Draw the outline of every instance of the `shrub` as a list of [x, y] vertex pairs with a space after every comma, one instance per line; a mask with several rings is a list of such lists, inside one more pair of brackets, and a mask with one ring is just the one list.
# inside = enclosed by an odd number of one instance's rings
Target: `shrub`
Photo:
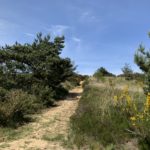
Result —
[[75, 135], [74, 140], [76, 144], [80, 147], [86, 145], [90, 145], [98, 142], [102, 146], [106, 147], [111, 144], [121, 146], [121, 144], [125, 144], [129, 139], [133, 137], [133, 136], [137, 138], [135, 135], [130, 133], [129, 131], [132, 131], [134, 133], [133, 127], [130, 120], [130, 117], [137, 113], [137, 108], [140, 112], [141, 110], [141, 103], [143, 100], [144, 102], [144, 96], [140, 103], [135, 101], [135, 100], [141, 98], [141, 93], [133, 92], [129, 92], [127, 87], [122, 91], [123, 90], [116, 89], [109, 86], [105, 87], [95, 87], [90, 85], [86, 85], [81, 99], [79, 103], [79, 106], [77, 110], [75, 115], [72, 116], [71, 120], [71, 124], [72, 130]]
[[8, 91], [5, 89], [1, 87], [0, 88], [0, 102], [6, 101], [5, 100], [5, 96]]
[[5, 101], [1, 102], [0, 103], [0, 124], [4, 126], [13, 126], [19, 124], [27, 120], [29, 114], [33, 114], [33, 113], [37, 112], [37, 111], [41, 106], [39, 102], [37, 100], [35, 96], [26, 93], [21, 90], [12, 90], [6, 94], [5, 97]]
[[130, 64], [125, 64], [125, 66], [121, 69], [126, 80], [130, 80], [133, 79], [133, 71], [129, 65]]
[[35, 95], [38, 100], [45, 106], [47, 107], [53, 105], [54, 101], [54, 90], [53, 89], [48, 87], [49, 86], [45, 86], [40, 84], [34, 84], [31, 89], [31, 94]]
[[97, 79], [100, 80], [98, 79], [103, 79], [103, 77], [114, 77], [115, 75], [107, 71], [105, 68], [101, 67], [98, 69], [97, 69], [93, 76]]
[[[100, 141], [100, 143], [106, 146], [107, 144], [119, 142], [120, 140], [125, 138], [122, 134], [122, 128], [124, 127], [128, 127], [128, 122], [127, 124], [126, 118], [124, 121], [124, 116], [116, 111], [111, 111], [110, 113], [111, 99], [113, 93], [114, 92], [109, 89], [103, 88], [100, 89], [87, 86], [86, 87], [79, 103], [79, 109], [78, 107], [77, 112], [72, 118], [72, 127], [77, 136], [76, 138], [75, 136], [75, 141], [78, 145], [82, 145], [85, 144], [84, 141], [88, 144], [90, 142], [86, 139], [93, 139], [96, 141]], [[78, 141], [76, 141], [78, 138], [79, 135], [81, 140], [82, 137], [82, 140]]]
[[150, 93], [148, 93], [146, 100], [143, 104], [142, 106], [141, 104], [141, 109], [136, 111], [133, 115], [133, 116], [130, 117], [131, 129], [135, 135], [139, 138], [139, 141], [141, 149], [150, 149], [150, 132], [149, 128], [150, 124]]
[[55, 98], [57, 100], [64, 99], [68, 94], [68, 90], [64, 88], [64, 87], [60, 85], [61, 86], [56, 87], [54, 91], [55, 91], [54, 99]]
[[75, 84], [69, 81], [67, 81], [62, 84], [62, 85], [65, 89], [69, 90], [73, 89], [75, 85], [73, 85]]

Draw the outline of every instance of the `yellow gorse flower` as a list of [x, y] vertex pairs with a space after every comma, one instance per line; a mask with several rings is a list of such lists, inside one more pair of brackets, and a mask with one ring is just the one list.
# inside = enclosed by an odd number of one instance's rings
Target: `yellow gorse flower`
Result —
[[148, 93], [147, 96], [145, 106], [144, 112], [147, 112], [150, 108], [150, 93]]
[[113, 98], [114, 106], [116, 106], [118, 104], [119, 98], [118, 96], [114, 96]]
[[148, 107], [150, 107], [150, 93], [148, 93], [146, 102]]
[[126, 99], [129, 106], [131, 105], [131, 97], [128, 95], [126, 95]]
[[114, 96], [114, 101], [117, 102], [118, 100], [118, 96]]
[[136, 117], [135, 116], [131, 116], [133, 117], [130, 117], [131, 122], [132, 121], [136, 121]]
[[136, 124], [134, 123], [131, 125], [136, 126]]
[[[133, 103], [131, 96], [129, 94], [129, 87], [127, 86], [125, 86], [122, 91], [122, 93], [118, 96], [114, 96], [114, 100], [113, 98], [114, 102], [114, 105], [120, 104], [118, 105], [121, 106], [125, 109], [123, 110], [127, 110], [127, 107], [132, 107]], [[134, 110], [136, 110], [136, 107], [134, 107]]]
[[142, 120], [143, 118], [144, 120], [144, 115], [142, 114], [137, 114], [137, 117]]

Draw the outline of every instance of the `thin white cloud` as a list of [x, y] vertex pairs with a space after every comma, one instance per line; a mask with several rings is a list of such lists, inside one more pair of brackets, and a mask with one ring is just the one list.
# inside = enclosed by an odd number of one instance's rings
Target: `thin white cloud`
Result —
[[[73, 46], [74, 44], [74, 49], [77, 51], [81, 51], [82, 49], [82, 43], [81, 39], [76, 37], [72, 37], [72, 41], [71, 42]], [[73, 40], [73, 44], [72, 42]]]
[[24, 33], [26, 36], [30, 37], [34, 37], [35, 35], [31, 33]]
[[98, 18], [90, 11], [85, 11], [81, 13], [80, 20], [82, 22], [97, 22], [98, 20]]
[[81, 39], [76, 37], [74, 37], [71, 39], [75, 42], [80, 43], [81, 41]]
[[65, 31], [69, 29], [69, 26], [63, 25], [53, 25], [49, 28], [44, 28], [51, 33], [51, 34], [55, 36], [60, 36], [65, 34], [63, 33], [67, 32]]

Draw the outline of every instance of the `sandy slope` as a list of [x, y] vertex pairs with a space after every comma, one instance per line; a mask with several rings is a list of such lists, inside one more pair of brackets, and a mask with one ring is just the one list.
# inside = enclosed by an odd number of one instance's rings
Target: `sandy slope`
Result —
[[39, 115], [37, 121], [34, 122], [30, 124], [31, 129], [32, 128], [31, 132], [27, 135], [23, 137], [18, 140], [15, 140], [10, 142], [0, 143], [0, 145], [6, 145], [6, 147], [0, 148], [0, 149], [7, 150], [60, 150], [67, 149], [62, 146], [62, 141], [63, 141], [67, 138], [69, 127], [68, 123], [69, 123], [70, 116], [72, 116], [75, 111], [77, 107], [79, 98], [82, 91], [82, 87], [77, 87], [71, 91], [69, 97], [65, 100], [59, 101], [56, 107], [46, 110], [43, 114]]

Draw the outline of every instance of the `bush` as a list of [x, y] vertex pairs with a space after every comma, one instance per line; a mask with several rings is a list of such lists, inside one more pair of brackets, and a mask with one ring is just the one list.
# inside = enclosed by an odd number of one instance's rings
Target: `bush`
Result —
[[133, 71], [129, 65], [130, 64], [125, 64], [125, 66], [121, 69], [126, 80], [132, 80], [133, 78]]
[[[118, 146], [117, 145], [125, 144], [128, 140], [134, 136], [129, 132], [130, 130], [134, 132], [132, 129], [133, 126], [131, 124], [130, 117], [131, 117], [136, 113], [134, 108], [135, 104], [137, 109], [138, 108], [142, 109], [141, 106], [141, 102], [137, 102], [133, 100], [138, 99], [141, 97], [141, 93], [132, 93], [125, 89], [123, 91], [118, 89], [114, 89], [114, 88], [108, 86], [106, 87], [93, 87], [90, 85], [86, 85], [76, 113], [71, 119], [71, 125], [74, 136], [75, 134], [74, 140], [75, 142], [79, 147], [87, 145], [93, 146], [95, 143], [99, 143], [99, 145], [103, 145], [105, 147], [109, 146], [111, 144]], [[116, 101], [115, 100], [117, 96], [117, 103], [115, 103]], [[143, 100], [144, 102], [144, 98], [143, 96]]]
[[45, 86], [38, 84], [34, 84], [31, 89], [31, 94], [35, 95], [38, 100], [45, 106], [47, 107], [53, 105], [54, 101], [54, 90], [52, 90], [52, 88], [47, 87], [49, 86]]
[[0, 124], [4, 126], [12, 126], [17, 125], [27, 120], [29, 114], [33, 114], [33, 113], [37, 112], [37, 111], [41, 106], [39, 102], [37, 100], [35, 96], [26, 93], [21, 90], [12, 90], [6, 94], [5, 97], [5, 101], [1, 102], [0, 103]]
[[62, 85], [65, 89], [70, 90], [74, 88], [75, 87], [74, 83], [70, 82], [71, 81], [67, 81], [62, 84]]
[[57, 100], [64, 99], [68, 94], [68, 90], [64, 88], [64, 87], [60, 85], [61, 86], [56, 87], [55, 89], [55, 93], [54, 98]]
[[93, 76], [98, 80], [100, 79], [103, 80], [103, 77], [114, 77], [115, 75], [107, 71], [105, 68], [101, 67], [98, 69], [97, 69]]
[[0, 102], [4, 102], [5, 100], [5, 96], [8, 91], [5, 89], [1, 87], [0, 88]]
[[[81, 142], [85, 141], [84, 137], [88, 137], [89, 139], [93, 139], [96, 141], [100, 141], [100, 143], [106, 146], [106, 145], [110, 143], [114, 143], [118, 140], [119, 143], [120, 139], [124, 140], [124, 136], [120, 136], [122, 135], [121, 128], [119, 130], [118, 124], [124, 124], [121, 126], [127, 126], [127, 122], [122, 122], [123, 118], [123, 116], [119, 113], [118, 115], [118, 112], [113, 112], [110, 117], [110, 111], [109, 109], [111, 101], [112, 93], [110, 90], [103, 88], [100, 89], [87, 86], [86, 87], [79, 103], [79, 109], [78, 107], [77, 112], [72, 118], [72, 127], [75, 132], [80, 136], [84, 135], [83, 140], [79, 141], [82, 143], [76, 143], [80, 145], [84, 144], [86, 144]], [[74, 138], [78, 140], [78, 137]], [[114, 134], [116, 132], [119, 134]], [[89, 143], [88, 141], [85, 142]], [[119, 120], [117, 119], [120, 118]]]

